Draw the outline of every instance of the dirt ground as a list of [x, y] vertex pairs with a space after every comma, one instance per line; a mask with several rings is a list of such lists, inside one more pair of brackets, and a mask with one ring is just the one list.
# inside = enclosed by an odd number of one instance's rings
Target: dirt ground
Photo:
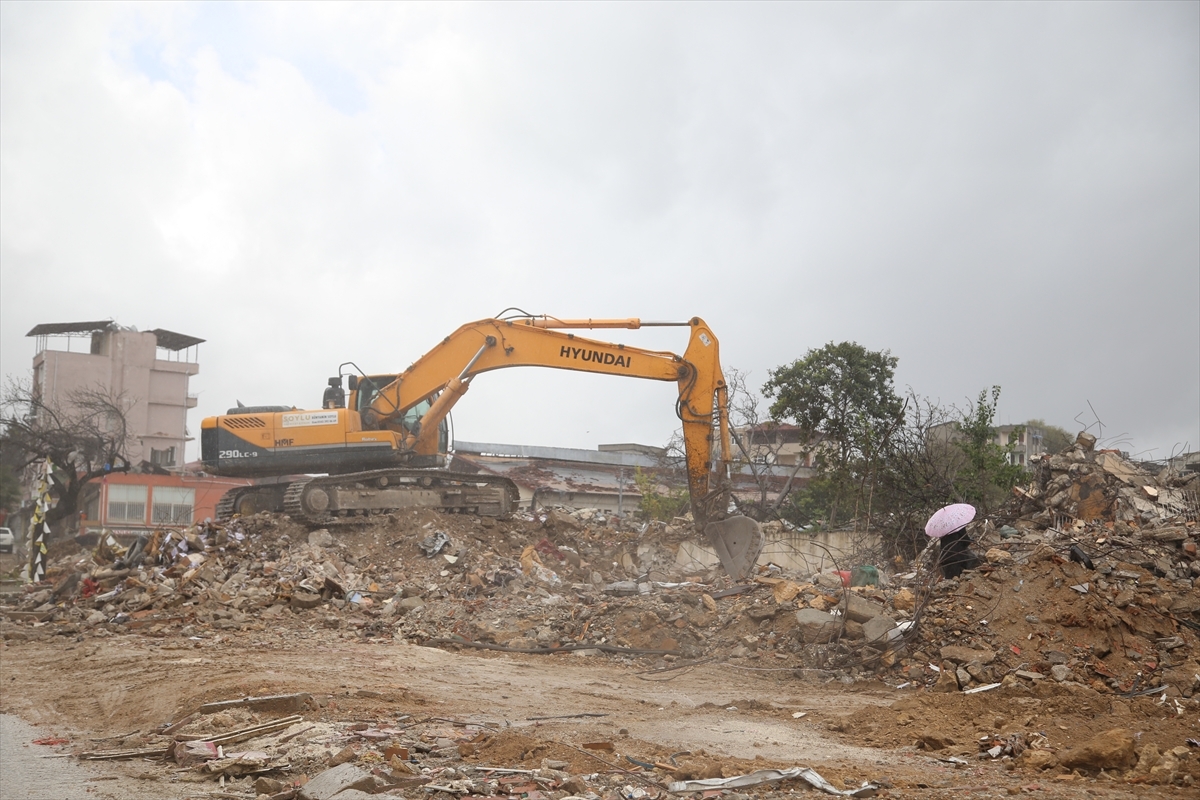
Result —
[[[814, 684], [791, 672], [759, 672], [716, 661], [662, 672], [645, 664], [598, 655], [518, 655], [331, 637], [327, 630], [288, 626], [291, 630], [207, 632], [190, 637], [141, 633], [7, 640], [0, 650], [1, 709], [72, 740], [62, 751], [138, 746], [148, 733], [214, 700], [297, 692], [310, 692], [320, 706], [304, 713], [305, 721], [384, 724], [408, 719], [457, 740], [495, 732], [476, 752], [457, 757], [464, 763], [535, 769], [546, 757], [563, 759], [572, 775], [638, 769], [623, 757], [661, 763], [675, 753], [690, 752], [685, 761], [727, 776], [767, 767], [810, 766], [839, 787], [880, 782], [883, 795], [898, 798], [952, 798], [1035, 794], [1045, 798], [1167, 796], [1195, 796], [1193, 787], [1152, 787], [1081, 776], [1065, 770], [1051, 774], [976, 758], [978, 737], [1004, 729], [1044, 730], [1057, 746], [1069, 746], [1112, 727], [1130, 727], [1164, 751], [1199, 733], [1194, 714], [1179, 715], [1148, 697], [1120, 700], [1049, 685], [1037, 693], [1003, 690], [974, 696], [898, 690], [879, 684]], [[107, 763], [117, 780], [100, 788], [121, 797], [121, 786], [178, 798], [208, 796], [215, 784], [180, 784], [179, 771], [149, 760]], [[582, 750], [583, 743], [612, 741], [612, 751]], [[937, 751], [924, 750], [920, 739], [938, 731]], [[648, 770], [655, 784], [669, 779], [663, 770]], [[955, 755], [966, 764], [947, 763]]]
[[[1115, 726], [1130, 726], [1165, 749], [1197, 734], [1197, 724], [1155, 705], [1155, 698], [1113, 701], [1054, 693], [1044, 695], [949, 695], [805, 682], [788, 673], [756, 673], [711, 663], [661, 674], [596, 656], [542, 656], [462, 652], [398, 644], [306, 642], [264, 644], [251, 633], [207, 636], [194, 641], [129, 634], [95, 640], [64, 637], [3, 645], [2, 709], [71, 739], [66, 750], [136, 745], [139, 735], [186, 715], [203, 703], [239, 697], [308, 692], [322, 705], [305, 714], [305, 720], [384, 723], [402, 718], [433, 719], [451, 735], [469, 729], [441, 719], [491, 726], [500, 740], [465, 760], [515, 768], [535, 767], [547, 756], [563, 757], [571, 772], [592, 773], [632, 767], [622, 756], [653, 762], [683, 750], [731, 775], [764, 767], [810, 766], [838, 787], [878, 781], [892, 797], [1006, 796], [1033, 792], [1042, 797], [1137, 797], [1150, 788], [1064, 774], [1047, 775], [996, 762], [975, 760], [977, 735], [1011, 724], [1029, 730], [1047, 728], [1051, 738], [1064, 745]], [[120, 793], [124, 781], [174, 797], [206, 797], [213, 785], [178, 786], [178, 775], [155, 762], [108, 762], [121, 782], [105, 783], [100, 791]], [[923, 733], [934, 730], [952, 741], [935, 753], [915, 747]], [[613, 741], [614, 752], [577, 751], [554, 743], [576, 746], [595, 741]], [[1153, 787], [1158, 797], [1192, 797], [1194, 788]], [[968, 763], [960, 767], [942, 760], [957, 753]], [[579, 714], [599, 715], [574, 719], [531, 720]]]
[[[1196, 634], [1153, 608], [1182, 598], [1179, 587], [1119, 561], [1109, 576], [1114, 597], [1124, 582], [1140, 587], [1121, 608], [1071, 588], [1075, 581], [1100, 579], [1061, 559], [1027, 559], [946, 582], [923, 605], [925, 619], [908, 655], [890, 664], [853, 662], [841, 644], [813, 645], [796, 629], [797, 610], [836, 603], [815, 577], [737, 587], [716, 573], [666, 576], [650, 593], [619, 594], [619, 586], [655, 564], [672, 531], [634, 531], [558, 516], [500, 521], [417, 512], [329, 535], [265, 515], [219, 531], [198, 531], [191, 550], [128, 570], [103, 549], [53, 551], [47, 583], [11, 593], [0, 606], [0, 708], [68, 741], [30, 746], [54, 755], [163, 746], [166, 726], [185, 720], [203, 704], [240, 698], [306, 693], [300, 720], [286, 730], [244, 743], [289, 765], [264, 774], [285, 784], [303, 782], [345, 758], [386, 777], [403, 797], [431, 796], [418, 782], [477, 774], [483, 766], [551, 773], [554, 785], [488, 784], [485, 794], [552, 800], [575, 796], [614, 800], [664, 796], [671, 780], [737, 776], [765, 768], [812, 767], [838, 789], [876, 784], [879, 797], [1197, 797], [1200, 714], [1192, 686]], [[89, 796], [117, 799], [256, 798], [261, 776], [217, 778], [158, 756], [86, 763], [105, 773]], [[991, 746], [1020, 739], [1041, 753], [1061, 755], [1114, 728], [1134, 732], [1138, 753], [1176, 754], [1168, 779], [1137, 766], [1101, 771], [982, 754]], [[995, 655], [967, 685], [1004, 684], [980, 693], [934, 691], [947, 642]], [[236, 708], [196, 717], [173, 733], [192, 740], [284, 716]], [[704, 795], [739, 800], [814, 791], [797, 780]], [[884, 594], [869, 588], [859, 594], [902, 618], [894, 587]], [[1059, 681], [1041, 677], [1060, 661], [1085, 678]], [[438, 531], [447, 534], [448, 546], [431, 557], [420, 545]], [[12, 573], [16, 559], [0, 554], [0, 573]], [[1041, 670], [1036, 680], [1013, 677], [1018, 670]], [[1124, 697], [1147, 684], [1162, 693]]]

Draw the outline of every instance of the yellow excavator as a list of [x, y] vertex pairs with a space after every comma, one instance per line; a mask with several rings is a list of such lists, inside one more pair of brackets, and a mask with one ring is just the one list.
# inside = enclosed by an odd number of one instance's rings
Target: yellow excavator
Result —
[[[385, 375], [348, 374], [348, 398], [342, 388], [342, 368], [329, 382], [322, 409], [306, 411], [284, 406], [237, 407], [225, 415], [203, 419], [201, 430], [202, 463], [215, 475], [268, 478], [321, 473], [317, 476], [230, 490], [218, 504], [217, 518], [279, 510], [315, 526], [360, 523], [372, 516], [416, 506], [495, 516], [516, 510], [517, 487], [505, 477], [446, 469], [448, 446], [446, 417], [479, 373], [525, 365], [674, 382], [679, 386], [676, 412], [682, 422], [691, 509], [696, 525], [713, 546], [725, 570], [737, 580], [749, 574], [762, 548], [762, 532], [754, 521], [741, 515], [729, 516], [731, 448], [726, 385], [720, 367], [718, 339], [700, 317], [683, 322], [650, 322], [637, 319], [562, 319], [510, 310], [460, 327], [402, 373]], [[690, 337], [683, 355], [584, 338], [571, 331], [582, 329], [634, 329], [668, 326], [688, 327]]]

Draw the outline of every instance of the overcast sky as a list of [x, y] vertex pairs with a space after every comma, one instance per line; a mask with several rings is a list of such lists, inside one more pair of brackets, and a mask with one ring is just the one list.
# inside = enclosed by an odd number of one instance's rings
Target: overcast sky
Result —
[[[1200, 445], [1200, 13], [1198, 3], [984, 3], [134, 4], [3, 3], [0, 7], [0, 372], [20, 377], [31, 369], [34, 324], [110, 318], [144, 330], [161, 327], [204, 338], [189, 425], [241, 402], [318, 407], [326, 380], [346, 360], [370, 372], [400, 371], [457, 327], [513, 306], [563, 317], [706, 318], [721, 341], [723, 360], [761, 386], [771, 370], [831, 341], [851, 340], [898, 356], [897, 387], [960, 405], [989, 385], [1001, 385], [1000, 423], [1039, 417], [1073, 431], [1101, 417], [1105, 442], [1158, 458]], [[526, 368], [481, 375], [454, 414], [456, 437], [467, 440], [593, 448], [602, 442], [664, 443], [676, 427], [673, 385]], [[609, 336], [630, 344], [682, 351], [684, 330]]]

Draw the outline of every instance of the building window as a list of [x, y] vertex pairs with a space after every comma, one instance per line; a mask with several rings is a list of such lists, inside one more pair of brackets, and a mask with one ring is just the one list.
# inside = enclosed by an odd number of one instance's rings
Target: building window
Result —
[[108, 500], [107, 519], [111, 522], [131, 522], [145, 524], [147, 493], [148, 487], [132, 485], [108, 485]]
[[151, 463], [157, 466], [168, 467], [175, 466], [175, 462], [176, 447], [172, 446], [164, 449], [157, 449], [151, 448]]
[[151, 521], [155, 524], [184, 525], [192, 523], [195, 490], [190, 488], [158, 486], [154, 490], [153, 517]]

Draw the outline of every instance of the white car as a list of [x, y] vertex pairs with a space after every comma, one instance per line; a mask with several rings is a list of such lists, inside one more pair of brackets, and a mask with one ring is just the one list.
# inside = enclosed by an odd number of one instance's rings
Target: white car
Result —
[[11, 529], [4, 527], [0, 527], [0, 552], [4, 552], [13, 553], [15, 545], [15, 538]]

